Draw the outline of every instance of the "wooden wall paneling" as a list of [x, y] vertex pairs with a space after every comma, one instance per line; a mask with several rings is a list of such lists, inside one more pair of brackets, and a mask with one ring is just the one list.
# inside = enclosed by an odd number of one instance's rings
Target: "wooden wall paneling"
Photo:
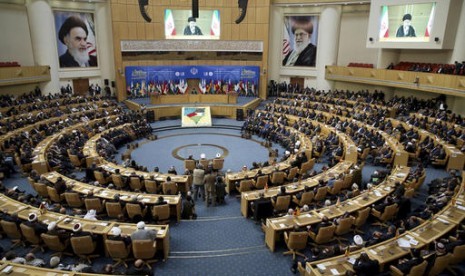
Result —
[[242, 40], [248, 40], [248, 25], [250, 24], [245, 24], [243, 21], [242, 23], [237, 25], [239, 25], [239, 30], [240, 34], [239, 39]]
[[[128, 18], [127, 21], [132, 22], [145, 22], [141, 15], [140, 10], [138, 3], [138, 1], [134, 1], [134, 4], [129, 4], [126, 6], [127, 10], [127, 14]], [[149, 6], [148, 11], [149, 11], [149, 15], [150, 17], [150, 12], [151, 10]]]
[[232, 24], [231, 27], [231, 38], [229, 39], [234, 40], [239, 40], [240, 38], [240, 28], [238, 24]]
[[256, 23], [267, 24], [269, 23], [269, 7], [263, 7], [256, 9]]
[[145, 29], [145, 36], [147, 40], [154, 40], [156, 36], [156, 31], [154, 27], [153, 28], [153, 24], [149, 23], [146, 23], [143, 25]]
[[148, 23], [144, 23], [138, 22], [136, 23], [137, 37], [138, 39], [145, 40], [147, 39], [145, 25]]

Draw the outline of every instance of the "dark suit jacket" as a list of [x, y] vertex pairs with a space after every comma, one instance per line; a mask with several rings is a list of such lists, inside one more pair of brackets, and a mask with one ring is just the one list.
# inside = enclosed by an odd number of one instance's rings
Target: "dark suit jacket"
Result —
[[416, 37], [415, 29], [411, 26], [409, 26], [408, 31], [407, 33], [404, 32], [404, 28], [403, 25], [399, 27], [396, 34], [396, 37]]
[[[61, 67], [80, 67], [78, 63], [77, 63], [72, 55], [71, 55], [68, 50], [67, 52], [59, 57], [60, 68]], [[89, 66], [92, 67], [96, 67], [97, 65], [97, 59], [95, 56], [91, 55], [89, 55]]]
[[[311, 67], [315, 66], [316, 58], [317, 47], [310, 43], [299, 55], [299, 56], [294, 64], [294, 66], [311, 66]], [[292, 52], [291, 50], [286, 56], [283, 60], [282, 65], [286, 64], [288, 59]]]

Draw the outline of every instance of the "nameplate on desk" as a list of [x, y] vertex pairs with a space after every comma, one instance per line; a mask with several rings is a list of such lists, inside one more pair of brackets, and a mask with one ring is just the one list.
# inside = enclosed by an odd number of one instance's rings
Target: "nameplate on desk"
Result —
[[322, 264], [317, 264], [317, 268], [321, 270], [326, 270], [326, 267]]
[[333, 268], [330, 270], [333, 275], [339, 275], [340, 274], [338, 270], [334, 268]]
[[458, 205], [460, 204], [457, 202], [456, 207], [457, 208], [461, 210], [464, 210], [465, 212], [465, 206]]
[[445, 224], [448, 225], [450, 224], [448, 221], [439, 217], [437, 217], [437, 220], [440, 221]]
[[377, 255], [377, 252], [375, 250], [371, 249], [370, 248], [369, 252], [375, 255]]

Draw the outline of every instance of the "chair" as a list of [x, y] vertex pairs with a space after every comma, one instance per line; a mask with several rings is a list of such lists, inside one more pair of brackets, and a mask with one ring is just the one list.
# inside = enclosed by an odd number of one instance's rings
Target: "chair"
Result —
[[[349, 233], [352, 229], [352, 225], [354, 224], [355, 218], [351, 216], [348, 217], [340, 219], [338, 225], [336, 226], [335, 235], [340, 236], [345, 235], [343, 234]], [[337, 237], [335, 238], [339, 241], [337, 242], [341, 242], [341, 240], [348, 240], [341, 238]]]
[[40, 197], [48, 198], [49, 195], [48, 194], [47, 185], [42, 183], [35, 182], [34, 184], [34, 188]]
[[413, 198], [415, 191], [415, 189], [411, 188], [406, 188], [406, 189], [403, 196], [406, 198]]
[[451, 258], [451, 254], [449, 252], [448, 254], [436, 257], [433, 264], [430, 267], [429, 273], [428, 274], [429, 276], [433, 276], [437, 275], [443, 271], [449, 264]]
[[369, 154], [371, 149], [369, 148], [371, 147], [366, 147], [368, 148], [364, 148], [361, 154], [360, 152], [358, 155], [358, 158], [361, 160], [366, 160], [366, 158], [367, 158]]
[[138, 176], [132, 176], [128, 179], [130, 180], [129, 183], [131, 190], [138, 191], [140, 191], [144, 189], [144, 184]]
[[322, 227], [318, 230], [318, 233], [314, 233], [311, 231], [308, 232], [308, 234], [313, 241], [317, 244], [322, 244], [327, 243], [333, 240], [334, 238], [334, 233], [336, 230], [336, 225], [333, 224], [328, 226]]
[[195, 160], [187, 159], [188, 160], [184, 160], [184, 165], [185, 169], [187, 169], [191, 172], [195, 169], [196, 165], [196, 161]]
[[333, 187], [327, 189], [328, 191], [331, 195], [335, 195], [339, 194], [343, 187], [344, 182], [343, 179], [338, 179], [334, 181], [333, 186]]
[[105, 208], [107, 212], [108, 217], [113, 218], [118, 218], [122, 213], [123, 215], [125, 211], [125, 207], [123, 208], [119, 202], [106, 202], [105, 204]]
[[164, 182], [162, 185], [162, 188], [163, 194], [168, 195], [176, 195], [178, 192], [178, 187], [177, 183], [176, 183], [172, 181], [168, 182]]
[[63, 254], [71, 256], [74, 254], [64, 251], [68, 248], [69, 244], [69, 239], [68, 239], [63, 243], [57, 235], [51, 235], [44, 233], [43, 232], [40, 236], [47, 248], [48, 248], [53, 251], [57, 251], [58, 252], [51, 255], [54, 256], [58, 256], [60, 257], [60, 259]]
[[311, 231], [308, 232], [308, 234], [316, 244], [322, 244], [330, 242], [334, 239], [334, 234], [336, 229], [336, 225], [328, 225], [330, 226], [322, 227], [319, 229], [318, 233], [315, 233]]
[[279, 196], [277, 197], [276, 202], [272, 199], [272, 203], [274, 207], [274, 211], [278, 213], [282, 212], [286, 212], [288, 211], [291, 199], [291, 197], [290, 195], [286, 195], [284, 196]]
[[461, 245], [459, 246], [455, 246], [450, 259], [450, 264], [456, 264], [464, 261], [465, 259], [465, 245]]
[[83, 199], [82, 201], [78, 193], [74, 192], [65, 192], [64, 195], [68, 205], [72, 208], [79, 208], [83, 206], [84, 204]]
[[309, 171], [312, 170], [315, 164], [315, 158], [311, 158], [313, 159], [310, 159], [306, 162], [301, 165], [301, 168], [299, 172], [300, 175], [303, 175]]
[[19, 245], [25, 246], [25, 244], [22, 239], [23, 239], [23, 237], [15, 222], [11, 222], [3, 220], [0, 223], [3, 230], [8, 237], [12, 242], [12, 244], [11, 248], [13, 248]]
[[117, 188], [122, 189], [126, 187], [126, 183], [123, 179], [122, 175], [118, 174], [112, 174], [111, 177], [111, 179], [113, 183]]
[[239, 187], [236, 187], [237, 191], [240, 193], [244, 192], [249, 191], [255, 186], [255, 181], [252, 179], [244, 179], [240, 181]]
[[349, 174], [351, 173], [347, 174], [344, 177], [342, 188], [343, 189], [349, 189], [353, 183], [354, 174]]
[[126, 262], [127, 261], [129, 261], [128, 257], [131, 251], [130, 252], [131, 247], [129, 246], [127, 247], [124, 241], [118, 241], [107, 239], [105, 241], [106, 248], [110, 257], [116, 262], [113, 266], [114, 268], [122, 264], [127, 268], [128, 266]]
[[145, 207], [143, 211], [141, 207], [139, 204], [140, 203], [127, 203], [126, 206], [126, 210], [129, 218], [133, 220], [134, 216], [139, 215], [143, 217], [145, 216], [147, 210]]
[[208, 166], [210, 162], [210, 160], [206, 159], [200, 159], [199, 162], [200, 166], [201, 164], [203, 168], [206, 169]]
[[428, 263], [425, 259], [423, 262], [415, 266], [411, 267], [410, 271], [406, 274], [405, 274], [396, 267], [392, 265], [390, 267], [391, 275], [394, 276], [401, 276], [405, 275], [412, 276], [421, 276], [425, 275], [425, 273]]
[[443, 159], [436, 159], [431, 162], [432, 165], [439, 166], [445, 166], [447, 163], [449, 157], [447, 154], [446, 157]]
[[144, 180], [144, 182], [145, 188], [148, 193], [152, 193], [154, 194], [158, 193], [158, 185], [156, 181], [155, 180], [147, 179], [148, 180]]
[[77, 155], [75, 155], [69, 154], [70, 162], [71, 160], [72, 165], [78, 168], [80, 168], [84, 163], [84, 159], [82, 160], [79, 159]]
[[60, 195], [58, 194], [57, 190], [53, 187], [47, 186], [48, 198], [49, 196], [50, 200], [56, 203], [61, 203], [65, 198], [64, 194]]
[[97, 213], [100, 213], [104, 211], [104, 207], [102, 203], [100, 198], [85, 198], [84, 200], [85, 206], [87, 211], [92, 210], [90, 209], [96, 210]]
[[354, 229], [354, 233], [364, 233], [363, 231], [359, 230], [362, 226], [364, 226], [369, 216], [371, 209], [371, 207], [367, 207], [363, 209], [357, 211], [357, 215], [353, 223]]
[[271, 184], [275, 186], [283, 184], [286, 177], [286, 173], [281, 171], [275, 171], [277, 172], [273, 172], [271, 176]]
[[80, 259], [87, 260], [88, 263], [92, 265], [91, 258], [95, 258], [101, 256], [97, 254], [93, 255], [92, 253], [94, 253], [97, 245], [95, 241], [93, 241], [91, 236], [82, 236], [80, 237], [71, 237], [70, 240], [71, 244], [74, 254], [78, 256]]
[[133, 240], [132, 242], [132, 246], [133, 254], [136, 259], [140, 259], [144, 260], [146, 266], [150, 269], [152, 269], [151, 268], [150, 264], [156, 262], [154, 258], [156, 251], [156, 247], [154, 242], [150, 240]]
[[296, 255], [298, 255], [305, 258], [306, 256], [302, 253], [298, 252], [298, 250], [302, 250], [306, 248], [308, 237], [308, 233], [306, 232], [290, 232], [289, 235], [286, 231], [284, 234], [284, 239], [289, 251], [285, 252], [283, 252], [283, 255], [288, 255], [292, 254], [293, 258], [294, 261], [296, 257]]
[[165, 205], [156, 205], [151, 208], [153, 218], [157, 221], [157, 223], [165, 224], [169, 223], [170, 219], [170, 206], [167, 204], [163, 204]]
[[43, 242], [40, 237], [40, 236], [36, 234], [35, 229], [21, 222], [20, 226], [22, 234], [25, 240], [31, 244], [33, 248], [31, 251], [32, 252], [38, 249], [40, 249], [44, 253], [44, 249]]
[[312, 203], [314, 196], [314, 192], [312, 191], [306, 191], [308, 192], [303, 192], [300, 200], [298, 199], [294, 196], [292, 201], [300, 207], [304, 206], [305, 205], [309, 205]]
[[222, 158], [214, 158], [213, 161], [213, 169], [216, 170], [222, 170], [224, 165], [224, 159]]
[[263, 175], [258, 177], [255, 183], [255, 188], [258, 189], [263, 189], [268, 182], [269, 176], [267, 175]]
[[319, 202], [323, 200], [325, 200], [327, 193], [328, 189], [327, 186], [323, 186], [319, 188], [318, 188], [317, 192], [314, 197], [314, 201]]
[[288, 175], [286, 176], [286, 180], [292, 182], [296, 176], [299, 171], [299, 168], [297, 167], [292, 167], [289, 171]]
[[386, 227], [388, 226], [384, 223], [391, 220], [395, 218], [399, 209], [397, 204], [395, 203], [392, 204], [388, 206], [386, 206], [384, 212], [382, 213], [375, 209], [372, 209], [371, 214], [375, 217], [381, 222], [377, 223], [372, 224]]
[[413, 188], [416, 190], [417, 190], [421, 187], [424, 182], [426, 177], [426, 173], [423, 173], [418, 179], [412, 187]]
[[103, 173], [103, 172], [96, 170], [94, 172], [95, 179], [100, 183], [98, 184], [104, 185], [108, 183], [109, 182], [109, 178], [105, 177]]

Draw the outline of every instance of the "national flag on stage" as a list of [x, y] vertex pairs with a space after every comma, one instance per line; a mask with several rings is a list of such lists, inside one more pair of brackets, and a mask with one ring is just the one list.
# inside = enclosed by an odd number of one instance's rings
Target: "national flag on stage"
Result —
[[219, 12], [218, 10], [214, 10], [212, 16], [211, 27], [210, 31], [210, 35], [215, 36], [220, 36], [220, 25]]
[[175, 25], [172, 13], [173, 12], [169, 9], [167, 9], [165, 13], [165, 35], [168, 36], [172, 36], [176, 35], [176, 32]]
[[425, 31], [425, 37], [429, 37], [431, 33], [432, 28], [434, 21], [434, 15], [436, 3], [433, 3], [433, 4], [429, 18], [426, 30]]
[[381, 38], [385, 38], [389, 37], [389, 23], [388, 12], [388, 8], [387, 6], [383, 6], [382, 10], [381, 21], [379, 37]]

